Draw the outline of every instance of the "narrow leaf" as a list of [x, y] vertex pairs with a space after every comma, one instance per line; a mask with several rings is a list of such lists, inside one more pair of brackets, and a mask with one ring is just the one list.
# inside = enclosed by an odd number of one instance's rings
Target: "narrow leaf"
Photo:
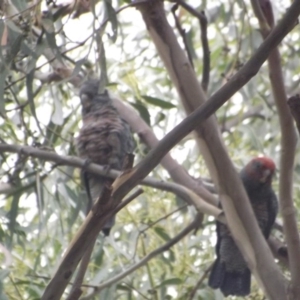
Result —
[[117, 38], [118, 32], [118, 22], [117, 18], [116, 13], [109, 0], [104, 1], [106, 9], [107, 15], [107, 16], [111, 24], [112, 28], [112, 32], [113, 34], [109, 36], [113, 42], [115, 42]]
[[157, 227], [154, 227], [154, 230], [158, 236], [160, 236], [163, 240], [168, 241], [171, 239], [170, 237], [164, 228], [159, 226], [155, 226]]
[[163, 281], [157, 286], [155, 287], [157, 288], [168, 285], [177, 285], [182, 284], [182, 280], [179, 278], [169, 278], [171, 279], [167, 279]]
[[150, 115], [146, 107], [139, 101], [135, 102], [137, 103], [131, 103], [131, 105], [135, 107], [138, 111], [140, 115], [146, 123], [150, 126], [151, 126], [150, 121]]
[[149, 103], [153, 105], [158, 106], [162, 108], [169, 109], [177, 107], [173, 104], [169, 102], [162, 100], [158, 98], [144, 95], [142, 95], [142, 98]]

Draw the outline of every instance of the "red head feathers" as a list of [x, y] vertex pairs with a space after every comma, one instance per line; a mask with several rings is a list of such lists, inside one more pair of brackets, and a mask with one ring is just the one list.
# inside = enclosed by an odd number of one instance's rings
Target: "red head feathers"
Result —
[[276, 166], [275, 168], [275, 163], [270, 158], [266, 157], [258, 157], [253, 159], [244, 167], [244, 168], [241, 173], [243, 179], [246, 180], [259, 183], [271, 183], [272, 176], [274, 173]]

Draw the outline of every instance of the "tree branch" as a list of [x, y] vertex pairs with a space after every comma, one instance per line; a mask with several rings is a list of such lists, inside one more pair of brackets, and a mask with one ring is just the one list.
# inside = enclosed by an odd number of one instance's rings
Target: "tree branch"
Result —
[[190, 293], [188, 300], [193, 300], [197, 292], [197, 291], [203, 282], [206, 278], [208, 274], [211, 270], [213, 266], [213, 264], [211, 264], [204, 272], [203, 274], [198, 281]]
[[190, 64], [194, 67], [193, 62], [193, 60], [191, 52], [189, 47], [188, 44], [185, 30], [182, 27], [180, 23], [179, 19], [176, 14], [176, 10], [178, 9], [178, 5], [176, 3], [172, 8], [171, 10], [174, 18], [175, 20], [176, 27], [178, 31], [182, 38], [185, 48], [187, 54], [189, 59]]
[[[256, 74], [262, 64], [266, 59], [273, 47], [277, 46], [284, 36], [289, 32], [290, 24], [296, 21], [300, 11], [300, 4], [298, 1], [293, 3], [281, 22], [272, 32], [249, 61], [234, 75], [230, 81], [226, 84], [205, 103], [168, 134], [164, 137], [155, 149], [150, 151], [144, 160], [129, 172], [122, 178], [115, 180], [113, 187], [112, 195], [115, 201], [119, 201], [156, 166], [159, 162], [171, 148], [196, 127], [200, 125], [209, 115], [213, 113], [224, 103], [242, 86], [252, 77]], [[280, 278], [277, 287], [274, 291], [274, 299], [284, 300], [286, 295], [282, 293], [282, 278], [280, 274]], [[277, 268], [271, 270], [263, 268], [262, 272], [264, 277], [268, 276], [268, 280], [276, 280], [278, 273]], [[239, 214], [243, 219], [247, 219], [252, 206], [248, 203], [242, 213], [239, 210]], [[258, 259], [258, 263], [265, 261], [269, 263], [270, 257], [264, 256], [270, 254], [263, 251]], [[235, 187], [241, 184], [236, 173], [234, 171], [229, 178], [236, 176], [231, 184]], [[230, 161], [225, 164], [220, 163], [217, 167], [232, 171], [232, 167]], [[47, 287], [60, 296], [63, 291], [61, 287], [57, 292], [55, 284]], [[267, 246], [258, 228], [253, 234], [258, 234], [258, 242], [262, 241], [262, 244]], [[235, 196], [242, 196], [234, 202], [247, 198], [243, 189], [242, 192], [237, 192]], [[84, 248], [86, 240], [77, 241], [73, 246]], [[257, 226], [253, 215], [252, 221], [247, 228], [250, 232], [254, 223]], [[72, 253], [67, 253], [64, 258], [61, 265], [65, 264], [68, 257]], [[83, 255], [79, 252], [74, 256], [74, 264], [77, 264], [77, 256]], [[69, 279], [64, 281], [63, 285], [66, 286]], [[43, 299], [52, 299], [44, 295]], [[80, 238], [84, 232], [80, 231]], [[252, 237], [256, 242], [256, 237]], [[272, 278], [268, 275], [272, 273]], [[193, 96], [199, 96], [197, 93]], [[228, 163], [230, 167], [227, 169]], [[60, 267], [57, 272], [59, 273]]]
[[289, 98], [287, 103], [288, 103], [290, 109], [290, 113], [291, 113], [296, 123], [298, 131], [299, 136], [300, 134], [300, 95], [298, 94]]
[[[136, 190], [138, 191], [116, 206], [112, 203], [108, 203], [109, 208], [99, 208], [99, 204], [95, 204], [94, 208], [87, 218], [77, 234], [74, 238], [67, 250], [62, 264], [48, 286], [43, 296], [43, 299], [50, 299], [60, 296], [64, 289], [81, 258], [82, 255], [89, 249], [92, 242], [96, 237], [98, 233], [109, 217], [121, 209], [141, 193], [141, 190]], [[89, 172], [115, 178], [118, 174], [120, 182], [123, 182], [122, 177], [127, 177], [126, 172], [122, 173], [112, 170], [107, 171], [106, 169], [98, 165], [92, 163], [87, 166], [85, 160], [76, 157], [64, 156], [58, 155], [54, 152], [42, 150], [32, 147], [15, 145], [0, 144], [0, 153], [4, 152], [21, 153], [25, 156], [29, 156], [71, 166], [84, 168]], [[143, 181], [149, 186], [160, 188], [174, 193], [183, 199], [188, 203], [192, 203], [200, 213], [207, 213], [213, 216], [221, 222], [225, 222], [225, 218], [220, 209], [206, 202], [193, 192], [189, 190], [186, 187], [173, 183], [162, 182], [149, 178]], [[78, 296], [80, 292], [79, 284], [76, 284], [76, 288], [72, 289], [72, 295]], [[102, 195], [97, 202], [101, 204], [104, 200]], [[81, 276], [78, 281], [82, 280], [83, 270]], [[104, 195], [105, 199], [109, 197]], [[53, 285], [56, 288], [52, 289]], [[87, 266], [85, 265], [83, 269]]]
[[[297, 11], [290, 9], [286, 16], [293, 17], [288, 19], [284, 18], [280, 25], [271, 33], [275, 34], [267, 42], [263, 43], [255, 54], [233, 78], [206, 102], [204, 95], [197, 81], [196, 77], [179, 45], [173, 32], [166, 19], [162, 3], [158, 1], [150, 1], [148, 4], [143, 4], [138, 7], [142, 14], [148, 30], [166, 67], [173, 82], [177, 89], [187, 113], [192, 113], [186, 120], [192, 121], [192, 117], [197, 115], [195, 109], [202, 104], [198, 111], [198, 119], [202, 110], [202, 120], [193, 119], [198, 137], [199, 144], [204, 149], [203, 154], [216, 185], [222, 195], [221, 199], [227, 199], [222, 207], [228, 206], [227, 213], [231, 212], [237, 219], [228, 218], [230, 228], [236, 228], [242, 240], [235, 239], [238, 245], [259, 283], [265, 288], [267, 295], [276, 299], [285, 299], [285, 284], [281, 274], [271, 258], [270, 251], [260, 230], [245, 192], [222, 143], [219, 136], [216, 124], [213, 118], [202, 123], [203, 119], [211, 114], [203, 115], [209, 102], [222, 91], [218, 105], [215, 101], [214, 110], [226, 102], [227, 97], [232, 95], [233, 91], [229, 92], [227, 88], [234, 85], [240, 87], [248, 81], [259, 69], [262, 63], [266, 59], [272, 48], [276, 46], [281, 39], [276, 39], [283, 31], [288, 32], [299, 13], [299, 2]], [[165, 147], [169, 147], [167, 140], [173, 131], [165, 137]], [[180, 140], [181, 136], [178, 128], [176, 140]], [[186, 125], [186, 132], [189, 126], [182, 121], [182, 129]], [[267, 52], [258, 54], [264, 47]], [[273, 276], [271, 281], [269, 276], [271, 272]], [[265, 267], [258, 269], [257, 265]], [[146, 163], [146, 158], [141, 164]], [[154, 154], [150, 152], [148, 157]], [[251, 247], [247, 249], [246, 244]], [[247, 70], [248, 74], [243, 73]], [[234, 205], [230, 205], [232, 201]]]
[[90, 299], [97, 294], [102, 290], [107, 287], [119, 281], [139, 268], [143, 266], [150, 260], [156, 256], [168, 250], [185, 236], [189, 233], [195, 228], [196, 228], [199, 222], [199, 216], [197, 216], [193, 222], [185, 228], [173, 238], [167, 242], [167, 243], [162, 246], [151, 252], [142, 259], [137, 263], [120, 274], [99, 285], [98, 286], [92, 293], [86, 296], [81, 298], [82, 300], [86, 300]]
[[273, 254], [275, 258], [277, 258], [288, 270], [289, 268], [289, 262], [287, 248], [282, 242], [273, 236], [270, 236], [268, 240], [268, 243]]
[[204, 11], [200, 12], [197, 11], [186, 2], [182, 0], [174, 0], [171, 2], [175, 2], [183, 7], [184, 9], [197, 18], [198, 18], [201, 30], [201, 39], [202, 45], [203, 59], [202, 82], [201, 84], [204, 91], [207, 92], [208, 87], [209, 83], [210, 71], [210, 53], [208, 41], [207, 36], [207, 19], [205, 15]]
[[[160, 164], [167, 170], [173, 181], [184, 186], [193, 191], [206, 201], [216, 206], [217, 206], [218, 202], [215, 196], [211, 194], [208, 190], [211, 187], [199, 179], [196, 180], [191, 177], [183, 166], [180, 165], [177, 161], [173, 159], [170, 153], [166, 153], [164, 157], [161, 159]], [[140, 116], [131, 106], [127, 105], [120, 99], [113, 95], [112, 98], [114, 105], [117, 109], [122, 117], [126, 120], [134, 132], [138, 134], [140, 138], [150, 149], [154, 148], [158, 145], [159, 141], [156, 137], [152, 130]]]
[[[281, 151], [279, 187], [279, 196], [280, 204], [283, 220], [285, 238], [287, 243], [291, 275], [292, 281], [292, 285], [289, 289], [295, 299], [300, 299], [300, 262], [299, 258], [300, 254], [300, 239], [298, 229], [296, 212], [293, 201], [293, 183], [294, 161], [296, 148], [297, 138], [291, 114], [287, 102], [284, 80], [281, 63], [281, 57], [277, 46], [270, 54], [268, 60], [269, 73], [272, 90], [273, 95], [277, 109], [279, 118], [281, 133]], [[262, 34], [265, 40], [270, 35], [272, 31], [267, 27], [274, 28], [274, 17], [271, 2], [268, 0], [252, 0], [252, 4], [260, 25]], [[289, 25], [291, 29], [295, 23]], [[268, 26], [265, 25], [266, 21]]]
[[[59, 155], [52, 151], [41, 150], [37, 148], [26, 146], [12, 145], [0, 143], [0, 152], [21, 153], [28, 156], [38, 158], [47, 161], [51, 161], [56, 163], [56, 165], [65, 165], [74, 167], [83, 168], [87, 171], [97, 175], [102, 175], [102, 176], [115, 179], [116, 177], [121, 175], [123, 173], [116, 170], [111, 169], [107, 171], [105, 167], [92, 163], [86, 165], [86, 161], [77, 157]], [[206, 213], [220, 219], [221, 210], [216, 207], [217, 203], [213, 203], [205, 198], [200, 197], [194, 192], [186, 187], [179, 184], [168, 182], [159, 181], [149, 177], [139, 182], [144, 185], [167, 191], [174, 193], [189, 204], [193, 204], [200, 213]], [[13, 192], [10, 188], [9, 192]]]

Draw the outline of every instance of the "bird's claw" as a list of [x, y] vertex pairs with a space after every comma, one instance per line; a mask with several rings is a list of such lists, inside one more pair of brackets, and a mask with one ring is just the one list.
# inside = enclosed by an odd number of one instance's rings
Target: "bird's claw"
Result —
[[111, 166], [107, 164], [108, 165], [103, 165], [103, 167], [105, 174], [108, 174], [111, 169]]
[[83, 171], [86, 171], [87, 167], [93, 162], [88, 158], [87, 157], [84, 161], [82, 168]]

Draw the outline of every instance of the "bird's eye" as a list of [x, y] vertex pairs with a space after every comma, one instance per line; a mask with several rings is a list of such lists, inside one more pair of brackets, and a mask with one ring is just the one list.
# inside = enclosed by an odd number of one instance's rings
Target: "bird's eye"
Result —
[[255, 168], [257, 169], [261, 169], [262, 167], [262, 163], [259, 161], [255, 161]]

